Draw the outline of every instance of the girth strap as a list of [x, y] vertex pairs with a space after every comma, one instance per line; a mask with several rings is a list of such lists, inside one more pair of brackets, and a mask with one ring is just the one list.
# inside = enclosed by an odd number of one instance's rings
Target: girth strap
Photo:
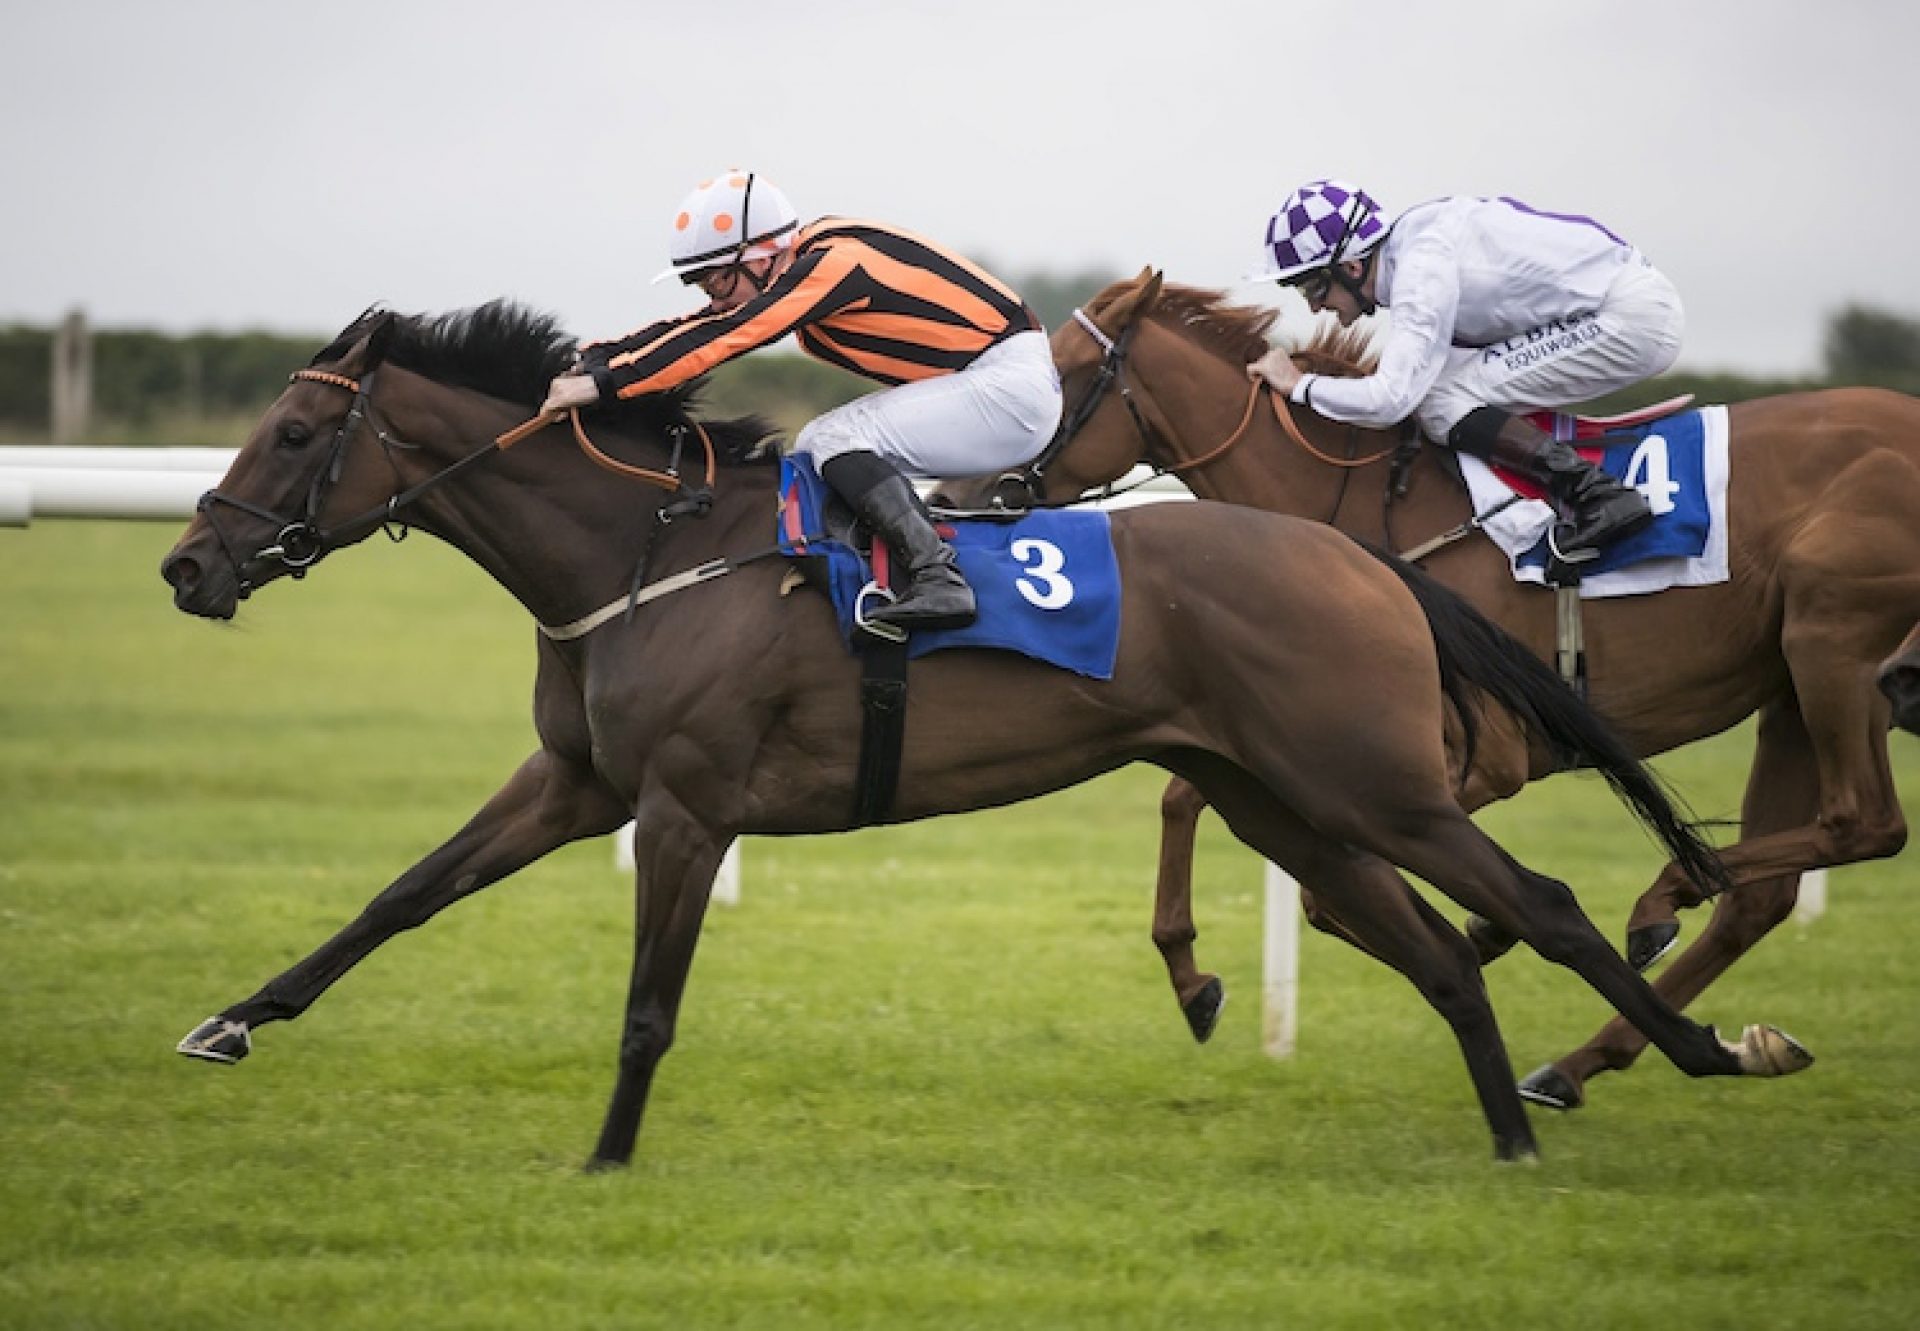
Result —
[[905, 641], [871, 640], [861, 650], [862, 667], [861, 696], [863, 719], [861, 745], [857, 768], [854, 810], [854, 826], [868, 826], [882, 821], [891, 810], [900, 776], [907, 696], [907, 647]]

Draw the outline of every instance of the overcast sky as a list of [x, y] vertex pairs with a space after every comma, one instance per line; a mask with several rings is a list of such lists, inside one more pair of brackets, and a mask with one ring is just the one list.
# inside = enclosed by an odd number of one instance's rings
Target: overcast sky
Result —
[[1445, 193], [1509, 193], [1546, 209], [1589, 213], [1635, 241], [1679, 284], [1689, 312], [1683, 367], [1774, 372], [1814, 371], [1826, 315], [1851, 300], [1920, 316], [1920, 9], [1904, 3], [1644, 0], [1511, 3], [971, 0], [953, 5], [874, 0], [529, 3], [504, 0], [328, 0], [324, 3], [5, 0], [0, 57], [0, 322], [50, 322], [77, 304], [99, 325], [334, 332], [369, 303], [436, 312], [507, 294], [557, 314], [575, 334], [603, 338], [687, 306], [681, 287], [647, 282], [663, 265], [667, 222], [686, 190], [721, 167], [751, 166], [782, 185], [805, 218], [830, 213], [888, 219], [990, 262], [1004, 274], [1160, 265], [1176, 281], [1227, 288], [1251, 267], [1264, 218], [1299, 180], [1331, 174], [1362, 183], [1390, 210]]

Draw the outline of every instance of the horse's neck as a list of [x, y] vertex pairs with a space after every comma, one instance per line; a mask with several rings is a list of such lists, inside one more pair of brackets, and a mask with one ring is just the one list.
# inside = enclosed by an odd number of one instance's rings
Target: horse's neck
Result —
[[[1392, 456], [1403, 437], [1399, 431], [1347, 426], [1289, 402], [1281, 409], [1263, 393], [1253, 405], [1253, 417], [1244, 436], [1217, 458], [1181, 475], [1195, 495], [1327, 522], [1357, 538], [1401, 546], [1415, 544], [1459, 520], [1450, 513], [1464, 502], [1426, 449], [1416, 458], [1407, 494], [1388, 503]], [[1191, 365], [1172, 381], [1201, 386], [1189, 399], [1195, 405], [1180, 412], [1182, 461], [1201, 458], [1228, 438], [1245, 411], [1249, 386], [1214, 365], [1207, 370]], [[1309, 448], [1294, 439], [1277, 414], [1287, 409]], [[1357, 467], [1338, 464], [1363, 459], [1375, 459]]]
[[[543, 624], [569, 623], [625, 594], [655, 525], [654, 514], [670, 497], [664, 489], [605, 471], [585, 458], [565, 425], [556, 425], [478, 463], [424, 495], [412, 521], [471, 557]], [[519, 422], [519, 416], [457, 394], [453, 403], [425, 393], [419, 414], [396, 421], [402, 437], [423, 445], [406, 480], [414, 485], [465, 456]], [[674, 523], [672, 540], [662, 539], [652, 578], [734, 548], [748, 507], [763, 513], [771, 536], [771, 484], [755, 469], [728, 469], [716, 482], [714, 511], [705, 520]], [[636, 449], [615, 446], [616, 451], [642, 462]], [[761, 504], [748, 503], [761, 488], [770, 491]], [[700, 478], [698, 459], [685, 473]]]
[[[1457, 525], [1466, 515], [1467, 498], [1442, 453], [1419, 440], [1403, 473], [1395, 471], [1395, 460], [1411, 437], [1403, 430], [1350, 427], [1290, 404], [1295, 421], [1307, 442], [1325, 457], [1313, 456], [1274, 422], [1270, 466], [1287, 492], [1301, 496], [1291, 510], [1328, 523], [1351, 536], [1401, 552]], [[1363, 462], [1350, 468], [1337, 463]]]
[[[1201, 463], [1181, 471], [1181, 478], [1197, 496], [1327, 521], [1359, 478], [1317, 459], [1288, 435], [1267, 392], [1255, 390], [1244, 377], [1232, 374], [1209, 356], [1207, 365], [1180, 366], [1171, 378], [1186, 403], [1169, 415], [1178, 426], [1179, 463]], [[1345, 428], [1298, 407], [1288, 407], [1312, 447], [1330, 456], [1344, 457], [1350, 445]], [[1360, 439], [1360, 456], [1379, 450], [1369, 435]], [[1247, 426], [1237, 440], [1209, 460], [1233, 435], [1244, 418]], [[1384, 476], [1384, 469], [1365, 468], [1366, 476]]]

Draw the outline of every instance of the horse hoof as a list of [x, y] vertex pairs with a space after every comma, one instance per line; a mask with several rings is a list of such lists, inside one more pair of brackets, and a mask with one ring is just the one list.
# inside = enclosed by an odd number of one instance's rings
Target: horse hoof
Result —
[[1531, 1139], [1511, 1141], [1496, 1139], [1494, 1150], [1496, 1163], [1503, 1164], [1537, 1165], [1539, 1161], [1539, 1154], [1537, 1146]]
[[1551, 1063], [1537, 1070], [1519, 1083], [1518, 1092], [1522, 1099], [1533, 1104], [1564, 1112], [1582, 1107], [1584, 1100], [1582, 1088]]
[[1205, 1044], [1214, 1032], [1225, 1001], [1224, 987], [1218, 977], [1211, 977], [1193, 998], [1182, 1004], [1182, 1010], [1196, 1042]]
[[1814, 1056], [1794, 1038], [1774, 1026], [1755, 1024], [1746, 1027], [1738, 1045], [1722, 1041], [1723, 1047], [1738, 1059], [1742, 1075], [1757, 1077], [1783, 1077], [1802, 1071], [1814, 1064]]
[[1465, 932], [1478, 954], [1480, 966], [1485, 966], [1505, 955], [1518, 941], [1516, 937], [1493, 923], [1477, 915], [1471, 915], [1466, 922]]
[[1637, 971], [1645, 971], [1672, 949], [1677, 940], [1679, 925], [1677, 921], [1665, 921], [1629, 931], [1627, 942], [1627, 960]]
[[605, 1158], [597, 1155], [588, 1160], [583, 1167], [583, 1173], [597, 1175], [618, 1172], [627, 1168], [628, 1161]]
[[178, 1043], [176, 1052], [189, 1057], [226, 1065], [235, 1064], [248, 1055], [251, 1049], [250, 1031], [247, 1023], [214, 1016], [204, 1021]]

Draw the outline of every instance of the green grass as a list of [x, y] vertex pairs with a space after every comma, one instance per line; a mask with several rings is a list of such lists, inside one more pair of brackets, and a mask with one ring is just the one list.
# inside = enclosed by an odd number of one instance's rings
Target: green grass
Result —
[[[170, 1052], [185, 1030], [298, 959], [467, 817], [530, 749], [531, 630], [518, 608], [442, 547], [375, 542], [263, 597], [225, 630], [176, 615], [155, 572], [170, 526], [65, 523], [0, 534], [0, 1328], [657, 1327], [1902, 1327], [1920, 1310], [1920, 983], [1912, 958], [1916, 856], [1836, 873], [1828, 917], [1782, 930], [1701, 1002], [1703, 1020], [1779, 1022], [1821, 1056], [1807, 1075], [1781, 1083], [1690, 1082], [1656, 1059], [1595, 1082], [1587, 1110], [1534, 1117], [1545, 1156], [1536, 1168], [1496, 1168], [1455, 1046], [1401, 979], [1317, 934], [1304, 940], [1300, 1052], [1282, 1063], [1258, 1053], [1259, 881], [1256, 862], [1210, 821], [1201, 846], [1201, 954], [1234, 995], [1211, 1045], [1190, 1043], [1147, 937], [1159, 779], [1144, 768], [1016, 809], [835, 838], [747, 843], [744, 904], [714, 911], [632, 1169], [606, 1177], [579, 1173], [609, 1094], [628, 956], [630, 893], [604, 842], [567, 849], [378, 952], [298, 1022], [264, 1028], [245, 1066], [218, 1070]], [[1595, 782], [1560, 778], [1484, 819], [1518, 856], [1572, 882], [1611, 937], [1658, 859]], [[1488, 975], [1520, 1071], [1581, 1041], [1604, 1013], [1579, 982], [1522, 951]], [[1663, 763], [1705, 815], [1736, 808], [1748, 738], [1744, 731]], [[1893, 751], [1910, 796], [1920, 791], [1920, 746], [1900, 735]]]

